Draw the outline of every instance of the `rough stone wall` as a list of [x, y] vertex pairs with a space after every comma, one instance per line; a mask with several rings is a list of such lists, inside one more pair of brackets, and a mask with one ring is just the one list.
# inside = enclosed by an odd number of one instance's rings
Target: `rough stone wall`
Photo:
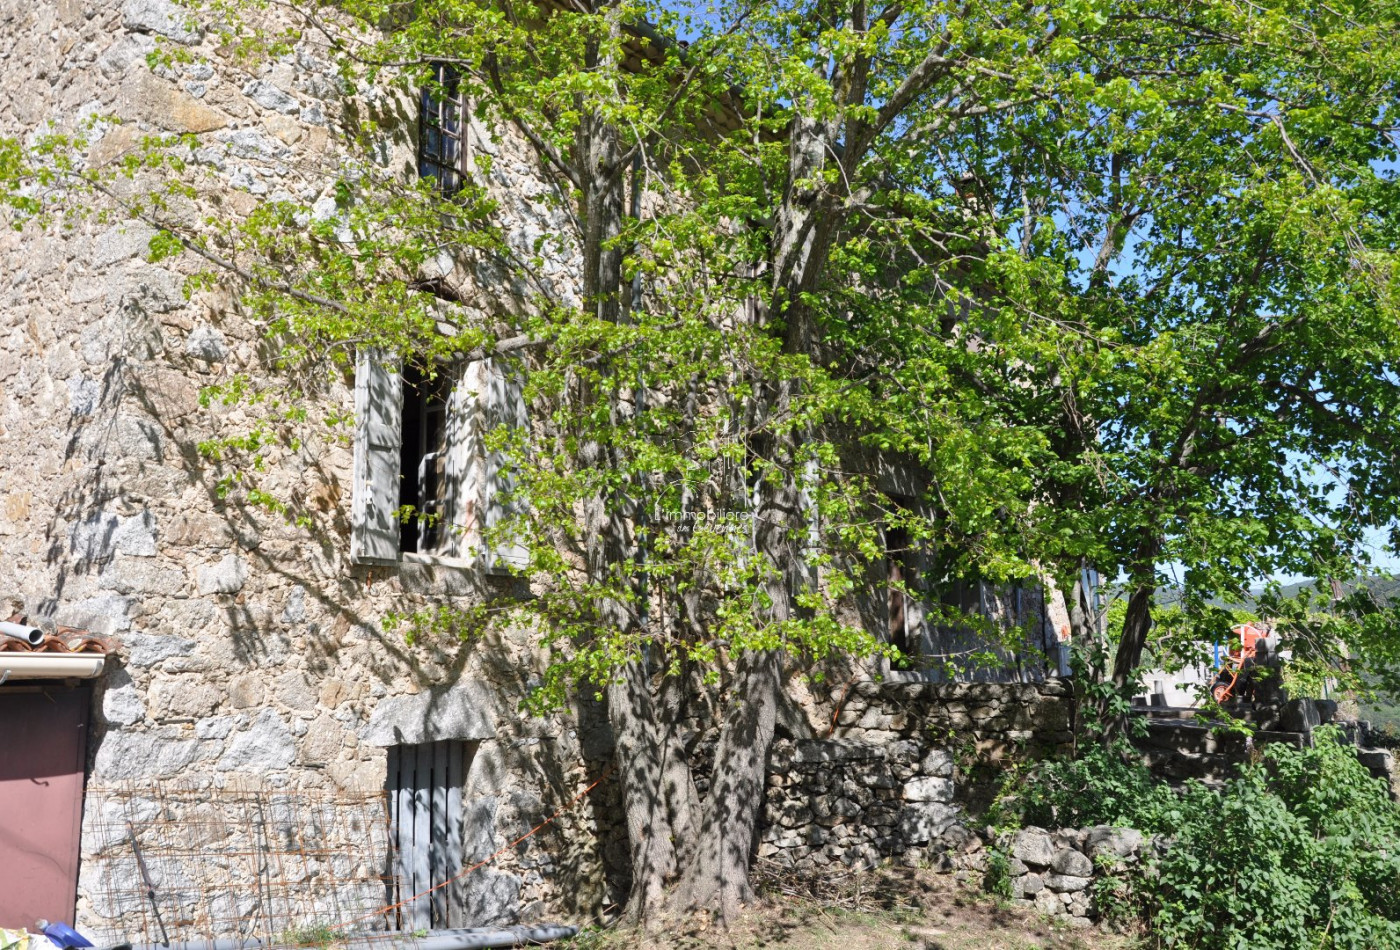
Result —
[[862, 682], [855, 685], [837, 714], [831, 737], [780, 742], [773, 750], [758, 857], [798, 871], [817, 871], [830, 866], [872, 866], [887, 859], [913, 863], [934, 860], [969, 839], [962, 820], [965, 806], [979, 804], [995, 782], [1001, 760], [1009, 756], [1042, 756], [1068, 744], [1070, 692], [1064, 680], [1037, 683], [1011, 684], [981, 683], [925, 684]]
[[1103, 825], [1085, 829], [1067, 829], [1051, 832], [1033, 827], [995, 837], [985, 834], [969, 837], [950, 862], [962, 875], [986, 878], [993, 869], [993, 847], [999, 857], [1012, 899], [1048, 915], [1062, 917], [1082, 926], [1104, 915], [1110, 908], [1099, 906], [1101, 899], [1096, 885], [1160, 853], [1161, 842], [1146, 838], [1137, 830]]
[[[412, 648], [380, 625], [384, 614], [442, 602], [473, 603], [492, 595], [495, 582], [470, 569], [417, 564], [365, 570], [347, 560], [352, 447], [309, 429], [300, 449], [271, 456], [264, 487], [295, 496], [313, 524], [302, 528], [216, 489], [228, 471], [200, 454], [199, 443], [250, 423], [243, 409], [199, 405], [198, 388], [240, 372], [261, 373], [269, 356], [260, 329], [233, 307], [227, 290], [184, 294], [189, 262], [149, 264], [150, 227], [94, 215], [0, 234], [0, 517], [0, 598], [42, 623], [62, 623], [114, 634], [125, 644], [96, 688], [90, 785], [97, 790], [190, 781], [220, 788], [252, 777], [272, 788], [371, 791], [384, 787], [386, 752], [374, 730], [393, 718], [393, 703], [471, 683], [472, 735], [457, 736], [449, 723], [431, 738], [471, 738], [479, 744], [464, 794], [473, 807], [471, 853], [483, 857], [531, 828], [594, 779], [612, 750], [585, 715], [538, 721], [520, 713], [517, 705], [538, 665], [526, 631], [509, 631], [477, 642], [422, 642]], [[339, 148], [346, 106], [412, 116], [390, 90], [359, 89], [347, 100], [324, 54], [310, 45], [251, 71], [223, 57], [213, 38], [167, 0], [0, 0], [0, 32], [11, 46], [0, 61], [0, 132], [29, 139], [48, 127], [70, 132], [86, 117], [115, 114], [123, 123], [94, 130], [89, 162], [95, 168], [116, 161], [153, 132], [188, 132], [203, 193], [180, 214], [245, 215], [265, 201], [289, 196], [333, 215], [329, 183], [346, 158]], [[617, 845], [615, 789], [608, 782], [549, 829], [500, 857], [479, 878], [484, 924], [533, 914], [585, 915], [616, 901], [626, 847]], [[523, 248], [562, 221], [524, 148], [481, 133], [477, 146], [495, 153], [491, 185], [505, 196], [502, 225]], [[375, 159], [381, 169], [412, 169], [410, 128], [388, 126]], [[348, 379], [311, 390], [311, 418], [353, 407]], [[79, 924], [101, 927], [96, 861], [86, 862], [80, 887]], [[145, 59], [159, 42], [175, 43], [194, 61], [153, 70]], [[567, 291], [571, 260], [562, 256], [543, 269]], [[473, 304], [488, 309], [520, 288], [497, 287]]]

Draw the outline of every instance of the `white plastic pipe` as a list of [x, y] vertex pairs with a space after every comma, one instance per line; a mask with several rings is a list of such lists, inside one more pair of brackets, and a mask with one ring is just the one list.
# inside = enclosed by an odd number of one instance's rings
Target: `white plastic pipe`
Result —
[[[539, 945], [577, 935], [579, 928], [571, 925], [546, 924], [534, 926], [519, 926], [504, 928], [477, 928], [431, 931], [421, 938], [408, 934], [382, 933], [348, 936], [335, 942], [349, 946], [365, 943], [375, 947], [390, 947], [396, 950], [484, 950]], [[186, 942], [178, 941], [167, 944], [119, 944], [109, 950], [266, 950], [268, 945], [256, 938], [220, 938]]]
[[0, 652], [0, 681], [23, 679], [57, 679], [74, 678], [87, 679], [99, 676], [105, 667], [105, 657], [87, 654], [18, 653]]
[[43, 641], [43, 632], [37, 627], [5, 621], [0, 621], [0, 635], [22, 640], [34, 647]]

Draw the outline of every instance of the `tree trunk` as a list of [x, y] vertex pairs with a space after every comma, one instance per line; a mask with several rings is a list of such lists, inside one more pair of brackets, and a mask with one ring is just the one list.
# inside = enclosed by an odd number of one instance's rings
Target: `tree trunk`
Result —
[[[668, 770], [667, 746], [651, 695], [650, 680], [643, 657], [635, 656], [625, 664], [607, 690], [609, 723], [613, 729], [631, 861], [632, 885], [624, 917], [635, 924], [653, 919], [662, 904], [666, 885], [676, 872], [676, 857], [664, 778]], [[616, 323], [621, 316], [623, 250], [618, 239], [623, 230], [626, 169], [619, 163], [622, 150], [618, 128], [597, 112], [581, 117], [575, 140], [573, 161], [579, 177], [583, 298], [586, 311], [603, 322]], [[596, 590], [625, 589], [635, 586], [635, 578], [625, 576], [636, 544], [629, 527], [635, 524], [636, 500], [603, 491], [587, 503], [585, 515], [587, 538], [586, 572]], [[632, 640], [644, 637], [635, 613], [621, 598], [605, 595], [596, 607], [601, 626]], [[615, 458], [587, 432], [576, 460], [583, 470], [615, 467]], [[596, 41], [585, 55], [590, 66], [599, 66], [602, 55]], [[614, 39], [620, 27], [617, 11], [609, 12]], [[579, 398], [586, 405], [600, 396], [587, 390]], [[615, 423], [621, 407], [614, 403], [609, 409]]]
[[1152, 624], [1151, 610], [1155, 594], [1155, 584], [1143, 581], [1135, 587], [1128, 602], [1122, 636], [1115, 657], [1112, 681], [1125, 696], [1128, 687], [1135, 685], [1137, 672]]
[[704, 803], [695, 852], [686, 867], [674, 898], [680, 910], [709, 909], [726, 921], [754, 898], [749, 873], [757, 825], [765, 791], [767, 760], [775, 730], [781, 685], [779, 652], [768, 650], [748, 652], [742, 657], [733, 700], [716, 751], [712, 785]]
[[667, 765], [664, 745], [650, 692], [649, 678], [640, 659], [628, 662], [607, 692], [609, 719], [615, 733], [616, 751], [631, 858], [632, 884], [624, 916], [631, 924], [653, 920], [662, 905], [666, 885], [676, 870], [676, 857], [669, 811], [665, 798]]

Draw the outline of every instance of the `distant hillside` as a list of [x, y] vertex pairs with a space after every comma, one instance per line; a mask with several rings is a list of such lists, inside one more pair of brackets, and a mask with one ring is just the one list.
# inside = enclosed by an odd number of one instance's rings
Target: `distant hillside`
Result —
[[[1360, 588], [1369, 589], [1378, 602], [1387, 603], [1400, 598], [1400, 576], [1387, 574], [1371, 576], [1342, 584], [1343, 595], [1349, 594]], [[1181, 597], [1180, 589], [1169, 588], [1158, 591], [1155, 603], [1160, 607], [1170, 607], [1178, 604]], [[1304, 590], [1311, 590], [1315, 582], [1310, 579], [1281, 587], [1281, 594], [1285, 599], [1294, 597]], [[1256, 607], [1255, 596], [1248, 596], [1242, 601], [1232, 601], [1214, 599], [1210, 602], [1215, 606], [1230, 608], [1240, 607], [1251, 610]], [[1250, 594], [1255, 595], [1262, 592], [1262, 588], [1257, 588]]]

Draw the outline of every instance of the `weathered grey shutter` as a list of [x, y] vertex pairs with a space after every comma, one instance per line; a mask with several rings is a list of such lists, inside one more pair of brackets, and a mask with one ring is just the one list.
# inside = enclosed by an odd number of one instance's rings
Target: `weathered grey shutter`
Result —
[[400, 558], [400, 526], [396, 515], [399, 503], [402, 432], [402, 377], [397, 367], [385, 363], [382, 354], [364, 349], [357, 356], [355, 383], [355, 425], [354, 477], [351, 520], [351, 557], [354, 562], [364, 564], [385, 564], [398, 562]]
[[[493, 432], [502, 425], [513, 430], [523, 428], [528, 424], [521, 380], [490, 361], [486, 362], [484, 412], [485, 432]], [[509, 455], [498, 450], [486, 452], [483, 509], [485, 530], [492, 532], [521, 511], [519, 501], [507, 500], [516, 487]], [[528, 551], [513, 540], [503, 541], [499, 539], [486, 547], [486, 566], [490, 569], [523, 568], [528, 562]]]
[[814, 559], [821, 554], [821, 528], [819, 519], [818, 496], [821, 474], [820, 466], [816, 458], [804, 461], [799, 479], [799, 506], [806, 528], [802, 549], [804, 578], [809, 585], [816, 588], [820, 579], [820, 573]]
[[443, 555], [454, 558], [473, 559], [477, 557], [480, 547], [480, 530], [479, 515], [482, 475], [482, 461], [480, 393], [482, 389], [480, 360], [468, 363], [447, 401], [444, 472], [445, 476], [444, 494], [447, 529], [444, 533]]
[[394, 880], [403, 931], [456, 928], [475, 922], [464, 919], [462, 882], [448, 883], [462, 871], [464, 837], [462, 791], [473, 744], [453, 739], [388, 748], [385, 788], [389, 791]]

